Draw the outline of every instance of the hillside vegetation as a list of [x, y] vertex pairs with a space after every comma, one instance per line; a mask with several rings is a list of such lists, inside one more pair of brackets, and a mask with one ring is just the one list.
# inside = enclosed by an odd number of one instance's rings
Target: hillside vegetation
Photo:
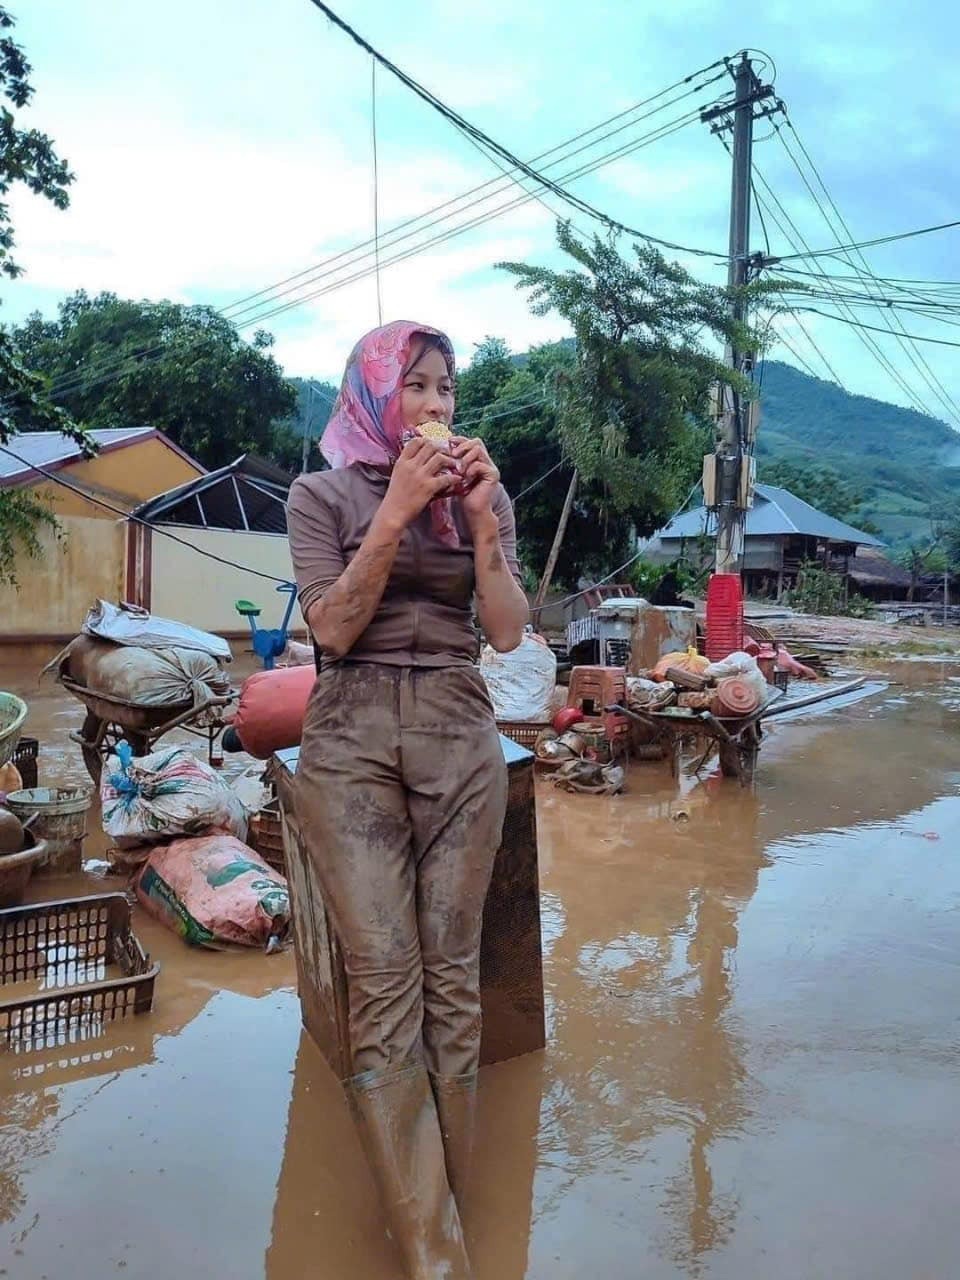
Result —
[[850, 518], [871, 523], [894, 548], [928, 536], [931, 509], [938, 514], [960, 505], [960, 435], [945, 423], [918, 412], [864, 396], [850, 394], [836, 385], [810, 376], [787, 364], [768, 360], [763, 375], [758, 453], [760, 478], [776, 463], [790, 463], [796, 468], [828, 467], [839, 473], [861, 500]]

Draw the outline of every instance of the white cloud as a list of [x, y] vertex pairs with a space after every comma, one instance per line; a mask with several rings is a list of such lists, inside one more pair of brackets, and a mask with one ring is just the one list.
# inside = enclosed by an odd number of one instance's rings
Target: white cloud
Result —
[[[193, 134], [170, 122], [143, 132], [141, 120], [107, 122], [90, 109], [62, 129], [63, 145], [79, 175], [69, 210], [63, 213], [25, 194], [17, 195], [13, 214], [20, 229], [18, 251], [30, 274], [11, 288], [7, 311], [14, 319], [34, 304], [39, 289], [62, 296], [77, 289], [114, 291], [124, 296], [212, 302], [231, 314], [231, 304], [309, 267], [311, 272], [257, 301], [256, 312], [236, 312], [236, 320], [249, 332], [257, 316], [372, 268], [372, 254], [362, 249], [324, 268], [323, 261], [372, 235], [371, 169], [331, 138], [309, 143], [278, 142], [266, 152], [236, 134]], [[490, 272], [497, 260], [542, 257], [553, 250], [553, 217], [534, 201], [394, 266], [389, 260], [519, 197], [518, 188], [499, 180], [479, 193], [473, 208], [459, 202], [433, 216], [455, 215], [406, 238], [395, 238], [390, 228], [487, 181], [490, 171], [441, 156], [418, 155], [415, 166], [396, 156], [382, 172], [382, 286], [387, 315], [409, 315], [448, 328], [462, 356], [488, 332], [504, 335], [519, 348], [563, 334], [562, 323], [532, 318], [509, 278]], [[276, 355], [291, 372], [334, 372], [358, 335], [376, 323], [375, 282], [364, 278], [282, 314], [256, 321], [276, 334]]]
[[[162, 18], [128, 0], [30, 0], [15, 31], [34, 63], [37, 95], [26, 121], [50, 132], [78, 175], [70, 211], [60, 214], [35, 197], [17, 192], [12, 202], [25, 278], [5, 288], [3, 319], [16, 320], [38, 304], [47, 309], [74, 288], [227, 304], [368, 237], [371, 229], [370, 60], [302, 0], [169, 0]], [[770, 49], [780, 64], [779, 90], [858, 235], [936, 221], [957, 195], [949, 161], [953, 126], [947, 50], [957, 21], [951, 10], [924, 24], [913, 12], [860, 0], [811, 0], [799, 25], [794, 4], [776, 0], [759, 12], [741, 3], [723, 11], [708, 0], [678, 0], [655, 14], [617, 0], [593, 0], [587, 25], [573, 3], [519, 5], [500, 0], [455, 9], [443, 0], [425, 0], [416, 14], [381, 0], [351, 0], [347, 17], [401, 65], [519, 154], [532, 154], [710, 61], [745, 38]], [[550, 215], [535, 203], [382, 273], [386, 313], [421, 316], [447, 327], [462, 352], [487, 332], [504, 335], [516, 347], [563, 332], [559, 320], [532, 318], [511, 280], [488, 269], [501, 256], [555, 263]], [[723, 248], [728, 187], [727, 161], [714, 140], [697, 124], [578, 183], [577, 190], [624, 221], [680, 243]], [[388, 226], [490, 177], [492, 171], [445, 122], [384, 72], [379, 78], [382, 225]], [[373, 283], [366, 279], [266, 322], [290, 371], [334, 373], [354, 338], [376, 317]], [[903, 399], [845, 326], [817, 321], [814, 332], [854, 388]], [[785, 158], [773, 144], [757, 148], [758, 165], [817, 248], [834, 240]], [[948, 276], [953, 270], [949, 246], [906, 241], [876, 256], [891, 274]], [[890, 75], [922, 62], [926, 70], [911, 105], [890, 99]], [[684, 260], [697, 274], [718, 281], [724, 269], [702, 258]], [[951, 376], [946, 348], [925, 351], [943, 377]], [[788, 247], [771, 224], [774, 253]]]
[[[568, 328], [558, 317], [534, 318], [510, 277], [495, 275], [487, 270], [496, 260], [539, 257], [534, 240], [517, 234], [462, 247], [451, 246], [384, 271], [381, 276], [385, 319], [408, 318], [434, 324], [450, 333], [461, 364], [471, 357], [474, 343], [491, 333], [505, 338], [515, 350], [523, 350], [533, 343], [553, 340], [567, 334]], [[300, 307], [294, 327], [278, 330], [277, 356], [291, 372], [309, 372], [335, 378], [356, 338], [377, 323], [375, 283], [372, 278]]]

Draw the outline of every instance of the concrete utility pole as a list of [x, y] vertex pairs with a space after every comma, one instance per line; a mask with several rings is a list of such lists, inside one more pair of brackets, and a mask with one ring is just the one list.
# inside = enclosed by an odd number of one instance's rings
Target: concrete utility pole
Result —
[[[761, 84], [745, 51], [731, 70], [735, 84], [734, 102], [722, 104], [701, 113], [702, 121], [719, 121], [713, 127], [718, 133], [727, 128], [732, 114], [733, 136], [729, 244], [728, 286], [739, 289], [748, 282], [754, 104], [773, 94], [773, 86]], [[743, 514], [746, 496], [743, 471], [744, 449], [747, 442], [747, 413], [740, 397], [729, 388], [721, 388], [720, 415], [715, 455], [715, 505], [718, 516], [715, 571], [719, 573], [740, 573], [743, 549]], [[747, 366], [747, 354], [728, 347], [725, 360], [731, 368], [742, 372]], [[747, 309], [744, 300], [737, 298], [731, 304], [731, 315], [738, 321], [745, 322]]]

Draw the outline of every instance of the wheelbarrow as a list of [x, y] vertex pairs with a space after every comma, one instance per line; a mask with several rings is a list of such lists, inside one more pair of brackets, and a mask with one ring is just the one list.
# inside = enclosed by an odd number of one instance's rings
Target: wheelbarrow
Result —
[[286, 582], [277, 586], [276, 592], [289, 595], [280, 628], [268, 629], [258, 626], [257, 620], [261, 614], [261, 608], [250, 601], [241, 599], [235, 602], [235, 608], [242, 617], [246, 617], [251, 628], [253, 652], [261, 659], [265, 670], [273, 670], [275, 659], [283, 653], [287, 645], [288, 635], [288, 626], [296, 599], [296, 583]]
[[710, 712], [669, 706], [661, 711], [638, 712], [618, 704], [607, 707], [607, 711], [624, 715], [655, 730], [666, 747], [674, 777], [679, 774], [681, 748], [684, 739], [693, 736], [707, 740], [707, 749], [701, 761], [701, 767], [715, 745], [723, 776], [738, 779], [741, 785], [748, 786], [753, 780], [762, 737], [761, 720], [773, 712], [773, 705], [782, 695], [782, 691], [773, 689], [766, 702], [749, 715], [741, 717], [716, 717]]
[[215, 744], [224, 727], [223, 712], [236, 699], [234, 694], [206, 698], [197, 703], [189, 702], [148, 705], [129, 702], [81, 685], [62, 674], [58, 677], [60, 684], [86, 707], [87, 713], [82, 729], [70, 733], [71, 739], [80, 746], [85, 765], [94, 783], [99, 784], [104, 763], [122, 741], [128, 742], [136, 756], [148, 754], [160, 738], [175, 729], [182, 729], [206, 741], [208, 746], [208, 760], [213, 764]]

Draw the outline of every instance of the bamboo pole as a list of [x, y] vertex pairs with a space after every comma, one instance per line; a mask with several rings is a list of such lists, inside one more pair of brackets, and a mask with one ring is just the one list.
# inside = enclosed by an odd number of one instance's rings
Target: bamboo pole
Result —
[[553, 577], [572, 509], [579, 478], [578, 471], [574, 468], [553, 542], [534, 601], [534, 626], [539, 625], [539, 616]]

